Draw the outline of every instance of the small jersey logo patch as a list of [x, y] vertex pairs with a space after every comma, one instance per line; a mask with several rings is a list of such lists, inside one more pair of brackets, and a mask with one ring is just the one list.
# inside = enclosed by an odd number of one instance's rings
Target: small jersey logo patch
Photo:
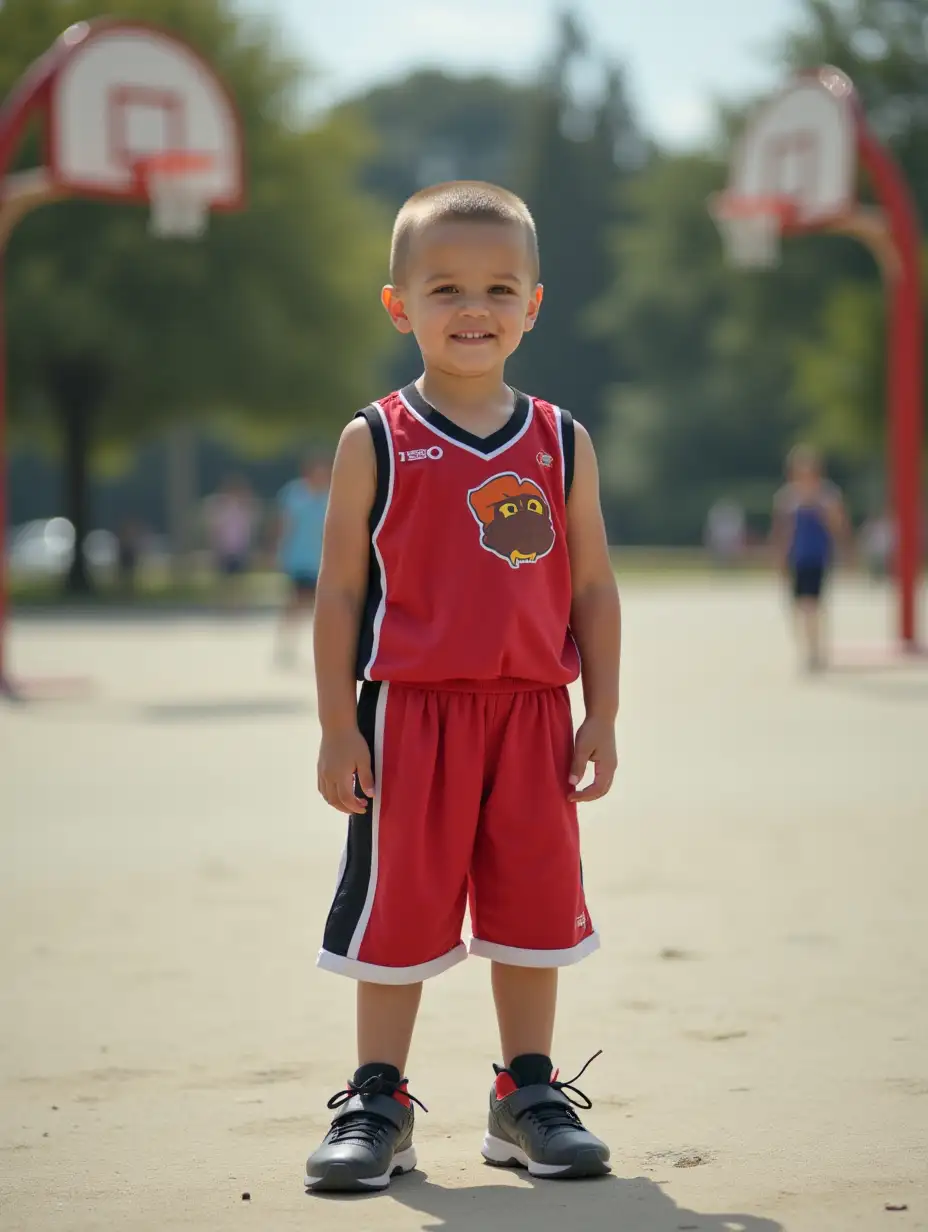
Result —
[[579, 915], [576, 920], [576, 927], [582, 930], [586, 928], [587, 921], [585, 914]]
[[536, 456], [536, 461], [542, 466], [550, 469], [553, 464], [554, 459], [548, 452], [540, 451]]
[[485, 550], [507, 561], [512, 569], [536, 562], [546, 556], [554, 547], [555, 535], [549, 505], [541, 488], [533, 480], [523, 479], [511, 471], [494, 476], [468, 493], [469, 507], [480, 527], [480, 543]]
[[407, 451], [399, 451], [398, 454], [400, 462], [411, 462], [429, 460], [437, 460], [443, 457], [443, 449], [436, 445], [425, 449], [421, 448]]

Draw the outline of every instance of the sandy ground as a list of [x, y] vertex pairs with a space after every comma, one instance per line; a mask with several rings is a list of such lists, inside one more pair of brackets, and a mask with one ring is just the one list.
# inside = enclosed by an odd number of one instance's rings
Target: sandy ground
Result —
[[[325, 1102], [352, 1069], [352, 986], [313, 967], [343, 839], [342, 822], [313, 795], [316, 726], [309, 669], [282, 675], [270, 666], [268, 619], [21, 621], [14, 626], [13, 661], [24, 676], [87, 674], [95, 686], [90, 698], [0, 710], [0, 1227], [6, 1232], [183, 1230], [563, 1230], [625, 1232], [928, 1229], [928, 669], [840, 673], [810, 681], [795, 671], [777, 593], [769, 583], [637, 583], [625, 587], [627, 642], [620, 778], [613, 795], [584, 813], [587, 885], [604, 949], [564, 977], [556, 1061], [569, 1076], [599, 1047], [605, 1051], [580, 1083], [596, 1102], [587, 1122], [613, 1146], [614, 1179], [547, 1186], [481, 1165], [478, 1153], [495, 1043], [485, 964], [475, 958], [429, 986], [410, 1070], [413, 1090], [431, 1109], [418, 1128], [421, 1169], [383, 1196], [335, 1200], [303, 1195], [302, 1163], [328, 1123]], [[887, 620], [885, 596], [854, 585], [837, 595], [836, 622], [842, 639], [879, 639]]]

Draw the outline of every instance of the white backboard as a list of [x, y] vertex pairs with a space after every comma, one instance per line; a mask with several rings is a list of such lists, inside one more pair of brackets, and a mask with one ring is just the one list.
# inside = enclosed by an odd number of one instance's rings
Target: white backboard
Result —
[[797, 224], [823, 223], [843, 214], [856, 199], [856, 135], [850, 82], [837, 70], [825, 69], [816, 74], [798, 78], [780, 94], [761, 106], [749, 120], [737, 145], [731, 167], [728, 193], [737, 198], [788, 198], [795, 203]]
[[240, 203], [242, 192], [241, 144], [238, 117], [229, 96], [214, 72], [189, 46], [167, 33], [142, 25], [114, 23], [108, 25], [72, 28], [73, 48], [52, 83], [49, 120], [49, 166], [54, 180], [69, 192], [118, 197], [139, 197], [136, 163], [148, 156], [172, 152], [208, 155], [211, 161], [209, 171], [198, 173], [204, 198], [212, 207], [231, 208]]

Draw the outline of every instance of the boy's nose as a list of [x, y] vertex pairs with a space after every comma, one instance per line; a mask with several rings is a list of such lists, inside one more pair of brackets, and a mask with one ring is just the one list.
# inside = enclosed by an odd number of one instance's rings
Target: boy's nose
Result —
[[466, 301], [460, 308], [461, 315], [472, 317], [486, 317], [488, 314], [488, 308], [485, 302], [476, 299], [474, 300]]

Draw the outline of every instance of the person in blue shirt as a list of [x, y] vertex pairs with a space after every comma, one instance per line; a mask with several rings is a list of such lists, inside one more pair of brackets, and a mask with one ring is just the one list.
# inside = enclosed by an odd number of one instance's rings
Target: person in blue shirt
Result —
[[278, 495], [278, 537], [277, 554], [278, 566], [288, 579], [289, 591], [281, 616], [277, 642], [277, 658], [283, 661], [292, 661], [295, 653], [295, 639], [300, 618], [311, 613], [314, 603], [316, 586], [321, 560], [323, 532], [330, 479], [330, 468], [327, 462], [319, 458], [309, 458], [304, 464], [302, 475], [284, 485]]
[[830, 567], [833, 563], [837, 544], [848, 546], [850, 539], [850, 528], [841, 494], [837, 487], [825, 478], [820, 458], [814, 449], [806, 445], [798, 445], [788, 454], [786, 466], [787, 481], [776, 494], [773, 511], [772, 540], [779, 564], [788, 580], [790, 591], [798, 616], [798, 633], [805, 664], [810, 671], [820, 670], [825, 664], [825, 654], [821, 602]]

